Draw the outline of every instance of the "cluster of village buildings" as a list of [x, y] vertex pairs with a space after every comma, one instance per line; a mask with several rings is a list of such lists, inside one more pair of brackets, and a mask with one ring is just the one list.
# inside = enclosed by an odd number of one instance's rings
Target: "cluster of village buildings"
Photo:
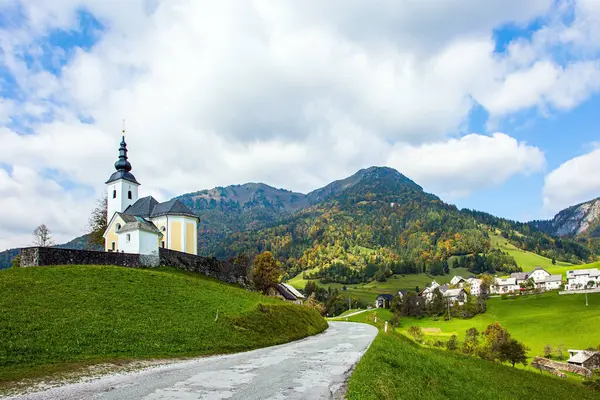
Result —
[[[523, 290], [534, 289], [545, 291], [563, 289], [569, 291], [596, 288], [600, 288], [600, 271], [596, 268], [567, 271], [565, 283], [561, 274], [553, 275], [541, 267], [537, 267], [533, 271], [512, 273], [509, 277], [494, 278], [494, 282], [489, 289], [489, 294], [501, 294], [516, 293]], [[439, 289], [445, 301], [452, 305], [457, 302], [461, 306], [465, 303], [468, 289], [470, 295], [479, 296], [481, 292], [482, 280], [475, 277], [464, 278], [460, 276], [454, 276], [449, 284], [440, 285], [435, 280], [418, 294], [428, 303], [433, 299], [435, 289]], [[393, 295], [387, 294], [382, 294], [376, 297], [375, 308], [386, 308], [390, 306]], [[403, 297], [407, 291], [399, 291], [398, 296]]]

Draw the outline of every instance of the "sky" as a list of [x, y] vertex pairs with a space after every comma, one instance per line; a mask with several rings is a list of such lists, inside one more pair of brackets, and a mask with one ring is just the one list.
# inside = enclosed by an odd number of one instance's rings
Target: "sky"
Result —
[[60, 243], [85, 233], [88, 217], [114, 167], [124, 118], [132, 171], [141, 184], [139, 196], [152, 195], [163, 201], [180, 194], [225, 185], [258, 182], [305, 193], [372, 165], [384, 165], [395, 168], [447, 202], [521, 221], [551, 217], [562, 208], [600, 196], [600, 0], [366, 0], [241, 0], [237, 1], [159, 0], [0, 0], [0, 249], [31, 245], [33, 228], [44, 222]]

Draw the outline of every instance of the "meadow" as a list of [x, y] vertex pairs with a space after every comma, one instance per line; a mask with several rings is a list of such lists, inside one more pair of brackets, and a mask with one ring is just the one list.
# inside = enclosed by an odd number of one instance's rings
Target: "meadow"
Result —
[[59, 267], [16, 268], [0, 271], [0, 378], [0, 387], [23, 378], [45, 376], [100, 362], [229, 353], [283, 343], [321, 332], [327, 328], [327, 322], [315, 311], [307, 307], [293, 305], [195, 274], [165, 269], [135, 269], [107, 266], [63, 266]]
[[599, 394], [578, 383], [553, 377], [546, 374], [519, 369], [448, 351], [420, 346], [399, 334], [393, 332], [389, 334], [380, 333], [360, 361], [350, 379], [347, 397], [351, 400], [452, 399], [472, 398], [477, 399], [543, 399], [599, 399]]
[[[488, 310], [470, 319], [453, 318], [449, 321], [428, 317], [419, 319], [411, 317], [401, 317], [398, 332], [406, 334], [407, 329], [414, 325], [426, 330], [426, 338], [437, 338], [444, 341], [454, 334], [462, 341], [467, 329], [475, 326], [481, 333], [489, 324], [497, 321], [510, 332], [513, 337], [530, 347], [529, 356], [542, 355], [544, 346], [549, 344], [555, 347], [562, 345], [567, 349], [583, 349], [600, 345], [600, 336], [597, 331], [600, 326], [600, 294], [588, 294], [589, 307], [585, 305], [585, 295], [580, 294], [559, 296], [556, 292], [549, 292], [540, 295], [522, 296], [511, 299], [492, 298], [488, 302]], [[379, 309], [349, 317], [349, 321], [369, 323], [372, 319], [371, 314], [375, 312], [379, 315], [379, 319], [391, 319], [392, 313], [388, 310]]]
[[[399, 290], [406, 290], [415, 291], [417, 286], [422, 290], [426, 284], [430, 284], [435, 279], [439, 284], [449, 283], [452, 278], [457, 275], [464, 276], [472, 275], [464, 268], [451, 269], [449, 275], [439, 276], [433, 276], [426, 274], [393, 275], [384, 282], [373, 281], [368, 283], [358, 284], [321, 283], [318, 279], [315, 281], [319, 286], [337, 288], [345, 297], [359, 300], [366, 304], [374, 304], [375, 298], [380, 294], [397, 294]], [[308, 280], [302, 279], [302, 273], [287, 282], [296, 288], [303, 289]], [[345, 285], [347, 290], [341, 291]]]

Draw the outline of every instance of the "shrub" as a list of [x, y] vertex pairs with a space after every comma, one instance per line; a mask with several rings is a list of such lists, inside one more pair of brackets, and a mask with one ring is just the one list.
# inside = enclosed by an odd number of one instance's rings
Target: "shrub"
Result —
[[423, 340], [424, 335], [421, 329], [422, 328], [420, 328], [416, 326], [412, 326], [408, 328], [408, 334], [412, 336], [417, 342], [421, 343]]
[[456, 335], [452, 335], [448, 341], [446, 342], [446, 346], [447, 350], [453, 351], [457, 349], [459, 346], [459, 342]]
[[553, 348], [550, 344], [546, 344], [544, 348], [544, 357], [549, 358], [551, 358], [553, 354]]

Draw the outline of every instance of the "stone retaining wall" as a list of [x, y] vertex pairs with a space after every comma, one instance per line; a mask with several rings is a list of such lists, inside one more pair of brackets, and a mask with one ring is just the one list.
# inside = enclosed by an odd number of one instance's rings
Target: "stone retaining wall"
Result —
[[546, 358], [540, 357], [534, 357], [532, 364], [532, 366], [539, 368], [539, 366], [545, 367], [546, 370], [555, 369], [553, 370], [568, 372], [577, 374], [590, 378], [592, 375], [592, 371], [584, 367], [579, 366], [566, 363], [558, 362]]
[[134, 268], [164, 266], [199, 273], [222, 281], [241, 285], [245, 287], [248, 285], [249, 262], [237, 262], [233, 259], [225, 261], [212, 258], [202, 257], [167, 249], [159, 248], [159, 255], [145, 255], [113, 252], [78, 250], [49, 247], [30, 247], [21, 249], [21, 267], [47, 266], [58, 265], [115, 265]]

